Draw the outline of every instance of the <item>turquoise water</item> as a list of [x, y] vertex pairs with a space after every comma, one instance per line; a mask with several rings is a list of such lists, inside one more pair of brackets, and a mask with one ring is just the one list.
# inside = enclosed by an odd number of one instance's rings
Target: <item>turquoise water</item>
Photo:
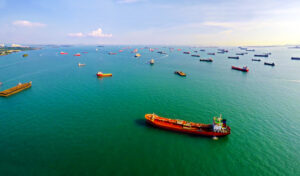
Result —
[[[213, 63], [199, 62], [199, 58], [195, 58], [175, 50], [171, 53], [168, 48], [160, 48], [168, 53], [167, 57], [147, 50], [139, 50], [142, 56], [137, 60], [130, 51], [143, 46], [137, 46], [116, 55], [107, 55], [111, 51], [116, 52], [124, 46], [105, 46], [96, 53], [95, 46], [76, 46], [65, 48], [46, 48], [39, 50], [26, 52], [30, 56], [22, 58], [22, 52], [0, 57], [0, 80], [3, 84], [1, 90], [14, 86], [19, 82], [33, 81], [32, 88], [7, 98], [0, 98], [0, 175], [10, 176], [19, 175], [172, 175], [300, 175], [300, 169], [300, 61], [291, 61], [290, 56], [300, 56], [300, 50], [283, 47], [255, 48], [257, 53], [272, 52], [271, 57], [258, 62], [252, 62], [253, 51], [237, 60], [226, 58], [240, 51], [236, 48], [230, 48], [228, 54], [215, 54]], [[233, 134], [215, 141], [210, 138], [193, 136], [163, 130], [145, 125], [144, 114], [153, 112], [164, 117], [175, 118], [204, 123], [212, 123], [212, 117], [221, 114], [228, 121]], [[240, 66], [247, 65], [250, 69], [249, 73], [231, 70], [231, 65]], [[98, 79], [95, 74], [99, 71], [113, 73], [113, 77]], [[188, 74], [185, 79], [174, 74], [174, 70], [180, 70]], [[209, 57], [204, 53], [216, 52], [216, 48], [206, 48], [206, 52], [199, 52], [202, 57]], [[263, 65], [264, 60], [275, 62], [276, 66], [272, 67]], [[73, 57], [74, 53], [88, 51], [80, 57]], [[147, 63], [153, 57], [156, 63], [152, 66]], [[196, 50], [188, 47], [179, 47], [186, 51]], [[77, 62], [86, 63], [85, 67], [78, 67]], [[68, 52], [68, 55], [59, 55], [60, 51]]]

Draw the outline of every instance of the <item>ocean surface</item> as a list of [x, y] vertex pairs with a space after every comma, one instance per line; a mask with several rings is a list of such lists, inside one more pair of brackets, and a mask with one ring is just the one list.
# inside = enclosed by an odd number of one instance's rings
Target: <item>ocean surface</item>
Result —
[[[291, 56], [300, 57], [300, 50], [283, 47], [257, 47], [255, 52], [249, 52], [238, 60], [226, 58], [242, 50], [228, 47], [229, 53], [213, 55], [214, 63], [199, 62], [199, 58], [184, 54], [181, 52], [198, 50], [201, 58], [208, 58], [207, 52], [217, 52], [217, 48], [205, 48], [206, 52], [200, 52], [200, 48], [181, 47], [177, 46], [170, 52], [169, 47], [149, 46], [158, 49], [151, 53], [148, 49], [139, 49], [145, 46], [135, 46], [120, 53], [118, 51], [127, 46], [73, 46], [71, 47], [45, 47], [40, 50], [22, 52], [0, 57], [0, 81], [4, 84], [0, 87], [1, 91], [14, 86], [19, 82], [32, 81], [32, 88], [9, 97], [0, 99], [0, 176], [27, 176], [112, 175], [239, 175], [247, 176], [260, 175], [272, 176], [281, 175], [300, 176], [300, 61], [292, 61]], [[210, 138], [195, 136], [163, 130], [146, 125], [144, 115], [153, 112], [161, 116], [203, 123], [212, 123], [212, 117], [222, 115], [227, 121], [232, 130], [230, 135], [216, 140]], [[268, 58], [261, 58], [262, 62], [252, 62], [253, 54], [272, 53]], [[247, 65], [251, 71], [245, 73], [231, 69], [232, 65], [239, 66]], [[112, 73], [113, 77], [99, 79], [95, 76], [98, 71]], [[136, 47], [140, 50], [141, 58], [135, 58], [132, 52]], [[174, 74], [174, 70], [181, 70], [187, 74], [186, 78]], [[275, 62], [276, 67], [264, 66], [264, 61]], [[152, 57], [156, 63], [151, 67], [148, 62]], [[166, 51], [168, 55], [160, 55], [156, 51]], [[85, 63], [86, 67], [77, 67], [78, 62]], [[72, 55], [79, 52], [83, 52], [79, 58]], [[61, 51], [68, 52], [68, 55], [59, 55]], [[117, 55], [108, 55], [108, 52], [117, 52]], [[22, 58], [23, 53], [29, 53], [28, 57]], [[183, 51], [176, 51], [179, 47]]]

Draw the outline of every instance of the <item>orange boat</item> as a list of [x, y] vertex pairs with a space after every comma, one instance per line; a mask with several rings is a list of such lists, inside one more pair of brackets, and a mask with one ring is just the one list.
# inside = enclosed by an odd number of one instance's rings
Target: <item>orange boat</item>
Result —
[[98, 72], [96, 75], [99, 77], [111, 77], [113, 75], [110, 73], [106, 73]]
[[174, 73], [179, 75], [180, 76], [186, 77], [185, 76], [187, 75], [181, 71], [175, 71]]
[[22, 91], [31, 87], [32, 83], [31, 81], [27, 83], [20, 83], [16, 86], [0, 92], [0, 96], [2, 96], [7, 97]]
[[146, 114], [145, 117], [147, 122], [152, 125], [161, 128], [169, 130], [187, 133], [198, 135], [215, 137], [219, 137], [229, 135], [231, 130], [230, 127], [226, 125], [226, 119], [222, 119], [221, 117], [214, 117], [213, 120], [214, 120], [213, 124], [205, 124], [190, 122], [182, 120], [176, 119], [172, 119], [161, 117], [153, 113], [154, 114]]

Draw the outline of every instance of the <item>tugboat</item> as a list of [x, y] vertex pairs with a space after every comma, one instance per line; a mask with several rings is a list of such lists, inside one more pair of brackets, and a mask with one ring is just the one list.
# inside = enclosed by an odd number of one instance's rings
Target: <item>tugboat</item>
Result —
[[209, 59], [200, 59], [200, 61], [209, 62], [213, 62], [213, 59], [211, 58], [207, 58]]
[[1, 92], [0, 91], [0, 96], [2, 96], [7, 97], [17, 93], [26, 89], [30, 88], [32, 84], [31, 80], [30, 82], [26, 83], [20, 83], [16, 86], [8, 89]]
[[105, 73], [99, 72], [95, 75], [97, 75], [97, 77], [111, 77], [113, 75], [110, 73]]
[[239, 59], [239, 57], [237, 56], [228, 56], [228, 59]]
[[275, 63], [273, 61], [272, 63], [264, 62], [264, 65], [275, 66]]
[[193, 57], [200, 57], [200, 55], [190, 55]]
[[250, 69], [246, 66], [242, 67], [243, 68], [232, 66], [232, 69], [241, 71], [246, 72], [250, 71], [248, 70]]
[[155, 61], [153, 60], [155, 59], [151, 59], [150, 61], [150, 65], [153, 65]]
[[256, 61], [260, 62], [262, 60], [260, 59], [252, 59], [252, 61]]
[[205, 124], [192, 122], [176, 119], [172, 119], [161, 117], [153, 113], [154, 114], [145, 114], [145, 116], [146, 122], [156, 127], [162, 128], [168, 130], [169, 130], [186, 133], [198, 135], [212, 137], [219, 137], [228, 135], [231, 133], [231, 129], [226, 123], [226, 119], [222, 119], [222, 117], [214, 117], [213, 119], [213, 123], [211, 124]]
[[186, 74], [181, 71], [176, 71], [173, 73], [180, 75], [178, 76], [186, 77]]

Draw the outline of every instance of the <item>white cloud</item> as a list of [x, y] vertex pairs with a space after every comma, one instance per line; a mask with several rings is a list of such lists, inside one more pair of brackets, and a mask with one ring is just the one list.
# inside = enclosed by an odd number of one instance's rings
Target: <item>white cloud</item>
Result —
[[18, 21], [14, 21], [13, 24], [13, 25], [17, 26], [28, 27], [42, 27], [46, 26], [46, 25], [42, 23], [32, 22], [24, 20], [16, 20]]
[[82, 37], [86, 36], [82, 33], [80, 32], [78, 33], [69, 33], [68, 36], [73, 37]]
[[105, 34], [103, 33], [101, 28], [98, 28], [98, 29], [87, 34], [88, 36], [95, 37], [112, 37], [112, 34]]

